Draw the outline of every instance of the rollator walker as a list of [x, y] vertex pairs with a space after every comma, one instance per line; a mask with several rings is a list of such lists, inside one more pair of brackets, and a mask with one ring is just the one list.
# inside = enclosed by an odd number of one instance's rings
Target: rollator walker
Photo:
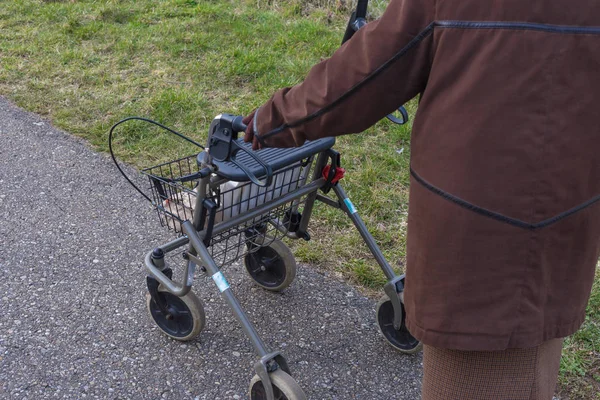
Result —
[[[250, 277], [258, 286], [270, 291], [282, 291], [292, 283], [296, 274], [296, 262], [291, 251], [283, 242], [282, 238], [311, 240], [308, 229], [314, 206], [318, 202], [342, 210], [352, 221], [388, 280], [384, 287], [385, 295], [377, 304], [376, 321], [383, 336], [391, 346], [403, 353], [411, 354], [420, 351], [421, 345], [406, 328], [403, 296], [405, 277], [397, 275], [386, 260], [340, 183], [344, 174], [340, 154], [333, 149], [336, 139], [328, 138], [306, 142], [302, 147], [285, 149], [267, 148], [255, 151], [238, 136], [247, 129], [240, 116], [220, 114], [210, 124], [206, 149], [200, 153], [142, 170], [149, 183], [146, 191], [138, 190], [153, 203], [162, 225], [180, 234], [178, 238], [152, 250], [144, 257], [147, 270], [147, 308], [152, 319], [162, 332], [176, 340], [187, 341], [194, 339], [205, 326], [204, 305], [192, 290], [195, 274], [202, 274], [210, 278], [248, 337], [258, 357], [254, 367], [256, 374], [250, 383], [249, 394], [250, 399], [306, 399], [305, 394], [293, 378], [287, 362], [281, 352], [272, 350], [261, 338], [239, 303], [223, 272], [225, 268], [241, 260]], [[361, 0], [349, 23], [344, 40], [365, 24], [366, 2]], [[178, 251], [184, 258], [183, 275], [179, 282], [173, 279], [173, 270], [165, 259]], [[201, 147], [198, 143], [153, 121], [134, 117], [118, 122], [111, 130], [110, 139], [112, 153], [112, 134], [116, 126], [130, 119], [139, 119], [153, 123]], [[388, 116], [395, 123], [406, 123], [408, 116], [401, 106], [400, 117]]]

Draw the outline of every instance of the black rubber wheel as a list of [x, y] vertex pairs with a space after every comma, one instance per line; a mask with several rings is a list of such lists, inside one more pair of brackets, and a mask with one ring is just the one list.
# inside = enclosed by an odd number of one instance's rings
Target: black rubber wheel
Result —
[[296, 262], [294, 256], [286, 245], [281, 241], [277, 239], [265, 247], [262, 247], [257, 250], [246, 255], [244, 259], [244, 264], [248, 273], [255, 283], [267, 290], [274, 291], [281, 291], [290, 285], [294, 279], [296, 274]]
[[408, 330], [405, 324], [405, 314], [404, 305], [402, 304], [403, 317], [401, 327], [398, 331], [395, 329], [393, 324], [394, 316], [393, 304], [387, 295], [382, 297], [377, 305], [377, 321], [379, 329], [383, 336], [392, 347], [401, 352], [407, 354], [413, 354], [419, 352], [422, 348], [422, 344], [415, 338], [411, 334]]
[[179, 297], [170, 293], [159, 287], [159, 295], [162, 296], [167, 305], [169, 312], [166, 314], [162, 312], [154, 300], [147, 293], [147, 309], [152, 319], [162, 332], [174, 339], [181, 341], [187, 341], [193, 339], [201, 332], [205, 325], [205, 316], [203, 304], [197, 296], [191, 291], [183, 297]]
[[[274, 400], [306, 400], [307, 398], [304, 392], [293, 378], [289, 374], [279, 369], [269, 374], [274, 392]], [[251, 381], [249, 389], [249, 400], [266, 400], [267, 397], [263, 383], [256, 374]]]

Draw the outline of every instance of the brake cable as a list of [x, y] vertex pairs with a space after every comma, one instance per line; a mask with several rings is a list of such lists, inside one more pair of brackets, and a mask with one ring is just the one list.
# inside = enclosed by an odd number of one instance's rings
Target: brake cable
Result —
[[[168, 132], [177, 136], [204, 150], [205, 150], [205, 147], [192, 139], [160, 123], [146, 118], [133, 116], [123, 119], [112, 126], [109, 133], [109, 149], [111, 157], [115, 165], [124, 178], [128, 181], [131, 186], [135, 189], [145, 198], [151, 203], [154, 204], [154, 203], [138, 186], [134, 184], [126, 174], [118, 163], [115, 155], [113, 149], [112, 143], [113, 137], [113, 133], [116, 127], [126, 122], [133, 120], [138, 120], [152, 124], [157, 126]], [[190, 177], [183, 177], [180, 179], [187, 179]]]

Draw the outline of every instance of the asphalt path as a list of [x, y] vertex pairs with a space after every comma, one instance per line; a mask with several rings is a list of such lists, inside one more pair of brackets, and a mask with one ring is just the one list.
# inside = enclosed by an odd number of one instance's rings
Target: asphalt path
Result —
[[[256, 358], [247, 339], [211, 281], [197, 279], [193, 288], [205, 305], [207, 326], [197, 339], [183, 344], [168, 338], [157, 329], [145, 311], [145, 275], [142, 263], [147, 251], [175, 237], [162, 227], [146, 201], [123, 180], [107, 155], [94, 152], [83, 141], [62, 132], [37, 115], [25, 112], [0, 97], [0, 322], [0, 399], [245, 399]], [[283, 352], [297, 381], [311, 399], [419, 399], [422, 355], [408, 356], [394, 352], [379, 335], [375, 322], [375, 302], [346, 284], [310, 266], [300, 264], [297, 279], [283, 294], [268, 293], [256, 287], [238, 264], [224, 270], [231, 286], [269, 348]]]

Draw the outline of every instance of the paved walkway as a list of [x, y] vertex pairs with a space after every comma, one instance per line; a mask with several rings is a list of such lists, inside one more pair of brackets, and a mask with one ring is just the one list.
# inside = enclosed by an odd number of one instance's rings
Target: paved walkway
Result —
[[[255, 357], [249, 343], [210, 281], [200, 279], [193, 288], [206, 305], [207, 325], [197, 340], [184, 344], [168, 339], [157, 330], [145, 312], [145, 275], [141, 263], [148, 250], [173, 238], [158, 222], [147, 203], [122, 179], [106, 155], [94, 153], [83, 142], [56, 129], [37, 116], [20, 110], [0, 97], [0, 353], [0, 399], [245, 399]], [[391, 350], [377, 332], [374, 315], [375, 303], [346, 285], [308, 266], [301, 265], [295, 283], [282, 294], [272, 294], [256, 288], [238, 265], [225, 270], [235, 292], [269, 347], [283, 351], [297, 380], [311, 399], [419, 399], [421, 356], [404, 356]]]

